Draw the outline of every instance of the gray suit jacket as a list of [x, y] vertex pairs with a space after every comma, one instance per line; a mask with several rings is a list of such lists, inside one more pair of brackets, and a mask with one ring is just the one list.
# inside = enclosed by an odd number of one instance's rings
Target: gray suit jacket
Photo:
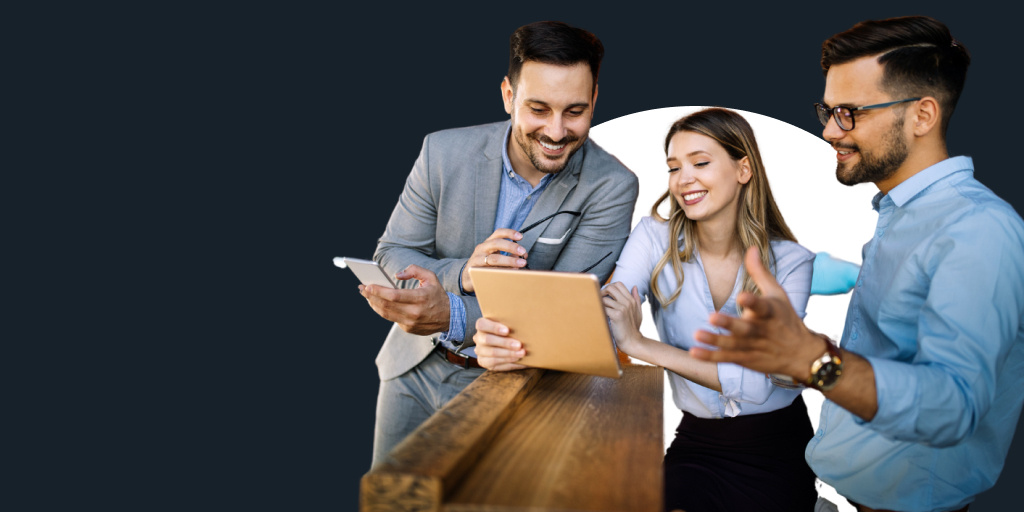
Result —
[[[461, 270], [476, 246], [492, 234], [497, 211], [502, 165], [501, 152], [508, 121], [498, 123], [440, 131], [427, 136], [373, 257], [391, 275], [412, 264], [434, 271], [445, 290], [458, 295]], [[582, 271], [604, 257], [591, 271], [603, 282], [610, 274], [630, 231], [632, 213], [638, 193], [638, 179], [624, 165], [588, 139], [582, 148], [573, 155], [565, 168], [552, 179], [531, 211], [523, 226], [562, 210], [580, 211], [582, 216], [558, 215], [526, 233], [520, 243], [528, 252], [528, 267], [534, 270]], [[394, 324], [376, 360], [381, 380], [393, 379], [414, 367], [428, 355], [433, 347], [428, 336], [417, 336], [405, 332]], [[471, 345], [476, 321], [481, 315], [476, 297], [462, 296], [466, 309], [466, 344]], [[415, 286], [416, 281], [410, 279], [401, 285]]]

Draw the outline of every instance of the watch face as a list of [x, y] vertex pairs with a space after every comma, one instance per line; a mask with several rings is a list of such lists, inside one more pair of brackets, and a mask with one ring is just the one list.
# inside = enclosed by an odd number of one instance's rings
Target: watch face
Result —
[[818, 370], [815, 375], [820, 384], [820, 386], [827, 387], [837, 380], [841, 371], [841, 366], [831, 361], [823, 364]]

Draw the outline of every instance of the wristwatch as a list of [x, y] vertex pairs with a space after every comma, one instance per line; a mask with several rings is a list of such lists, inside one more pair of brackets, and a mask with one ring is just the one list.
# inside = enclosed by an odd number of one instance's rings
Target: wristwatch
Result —
[[824, 340], [827, 349], [826, 353], [811, 363], [810, 376], [806, 384], [809, 387], [822, 391], [828, 391], [835, 387], [843, 372], [843, 365], [841, 353], [838, 347], [827, 336], [817, 333], [815, 334]]

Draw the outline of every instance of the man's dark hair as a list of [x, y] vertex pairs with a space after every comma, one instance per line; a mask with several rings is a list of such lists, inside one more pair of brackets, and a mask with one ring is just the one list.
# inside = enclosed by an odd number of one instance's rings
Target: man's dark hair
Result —
[[821, 64], [826, 75], [831, 66], [842, 64], [868, 56], [879, 55], [877, 62], [885, 67], [880, 88], [897, 99], [922, 96], [933, 96], [938, 100], [941, 110], [941, 133], [945, 134], [954, 109], [963, 89], [970, 57], [966, 47], [954, 38], [944, 24], [932, 18], [923, 16], [912, 16], [873, 21], [863, 21], [823, 42]]
[[519, 27], [510, 37], [510, 50], [509, 67], [507, 75], [514, 90], [517, 86], [518, 79], [523, 64], [528, 61], [535, 61], [543, 63], [570, 66], [585, 62], [589, 65], [593, 80], [593, 87], [596, 89], [600, 66], [604, 53], [604, 47], [595, 35], [585, 30], [573, 27], [558, 21], [539, 21]]

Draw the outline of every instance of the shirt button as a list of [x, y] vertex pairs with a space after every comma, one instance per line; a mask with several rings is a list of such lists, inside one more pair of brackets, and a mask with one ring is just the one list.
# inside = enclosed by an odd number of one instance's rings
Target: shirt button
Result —
[[859, 333], [855, 332], [851, 335], [851, 339], [853, 340], [857, 340], [858, 338], [858, 334]]
[[525, 198], [528, 200], [532, 199], [532, 195], [529, 195]]

